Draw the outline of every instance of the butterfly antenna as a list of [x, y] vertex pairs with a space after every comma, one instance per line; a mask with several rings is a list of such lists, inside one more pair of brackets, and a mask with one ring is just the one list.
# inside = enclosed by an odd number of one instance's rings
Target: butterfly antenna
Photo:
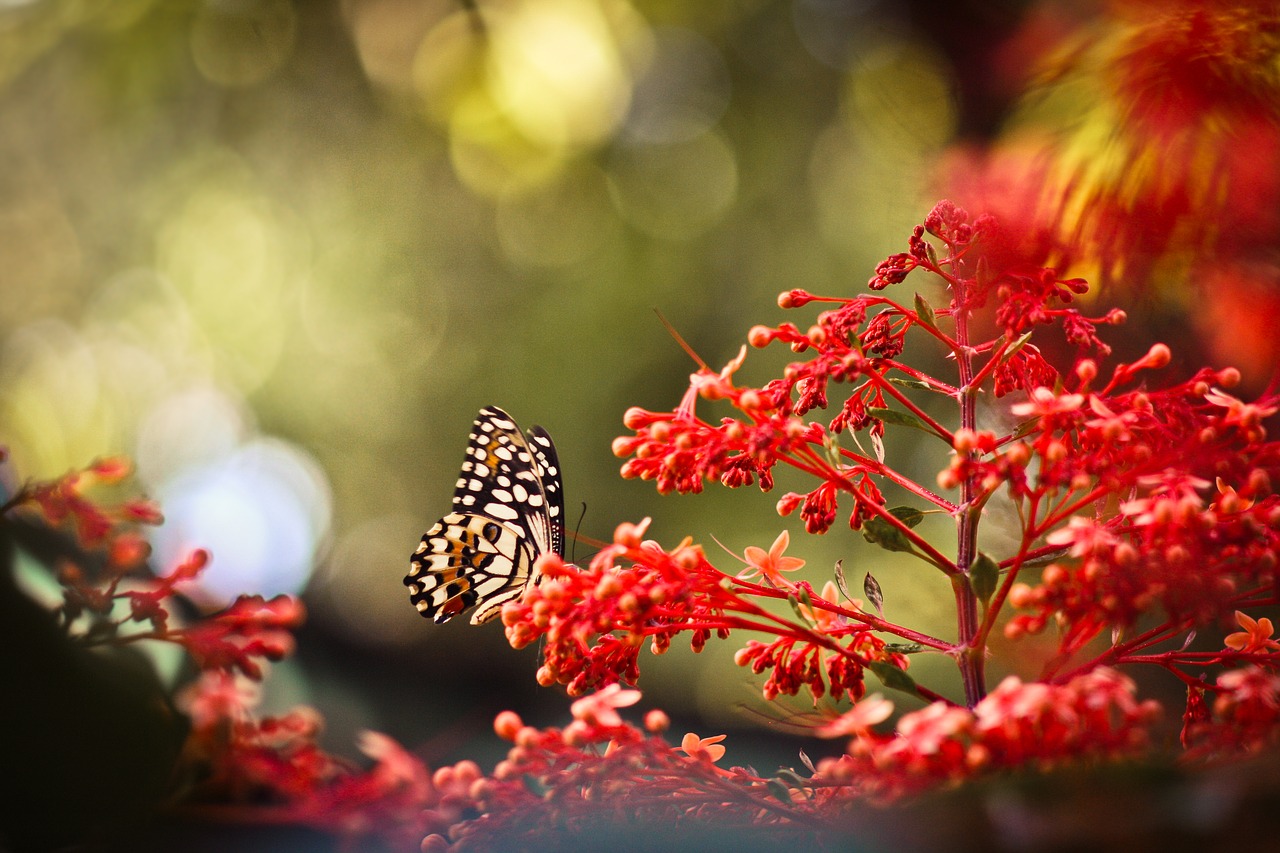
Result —
[[578, 522], [575, 527], [573, 538], [573, 548], [571, 549], [570, 560], [571, 563], [576, 563], [576, 544], [580, 537], [580, 531], [587, 507], [585, 501], [581, 503], [581, 510]]
[[702, 370], [712, 372], [710, 368], [704, 360], [699, 356], [662, 313], [659, 309], [655, 308], [653, 310], [670, 335]]

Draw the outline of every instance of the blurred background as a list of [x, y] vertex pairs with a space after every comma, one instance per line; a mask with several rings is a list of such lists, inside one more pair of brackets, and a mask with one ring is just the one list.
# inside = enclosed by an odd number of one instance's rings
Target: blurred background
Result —
[[[1096, 106], [1110, 89], [1091, 74], [1084, 45], [1113, 45], [1141, 20], [1146, 3], [1031, 3], [1030, 0], [0, 0], [0, 439], [8, 446], [10, 478], [51, 477], [105, 454], [134, 458], [167, 521], [154, 535], [155, 565], [171, 567], [188, 548], [214, 554], [197, 602], [211, 609], [242, 592], [302, 594], [311, 614], [294, 656], [268, 680], [268, 708], [313, 703], [328, 719], [330, 747], [348, 753], [356, 729], [385, 730], [436, 763], [470, 756], [484, 763], [503, 749], [488, 725], [498, 710], [517, 709], [533, 724], [565, 720], [567, 699], [535, 685], [536, 650], [511, 651], [498, 627], [421, 620], [409, 604], [402, 578], [422, 532], [447, 510], [472, 418], [482, 405], [505, 407], [523, 425], [542, 424], [556, 438], [572, 527], [607, 541], [618, 522], [654, 516], [651, 534], [668, 545], [689, 534], [714, 554], [766, 547], [799, 519], [778, 519], [777, 493], [715, 488], [696, 498], [658, 498], [649, 484], [621, 481], [610, 443], [630, 405], [669, 410], [696, 367], [661, 324], [659, 310], [711, 366], [728, 361], [753, 323], [810, 322], [775, 305], [779, 292], [859, 293], [879, 259], [903, 248], [912, 227], [943, 194], [975, 209], [1056, 186], [1090, 239], [1058, 254], [1086, 273], [1163, 283], [1134, 298], [1147, 308], [1127, 330], [1184, 328], [1186, 283], [1200, 257], [1144, 243], [1144, 264], [1102, 264], [1089, 198], [1133, 198], [1133, 143]], [[645, 705], [663, 708], [706, 733], [761, 729], [757, 684], [730, 663], [738, 642], [643, 656]], [[820, 587], [838, 558], [853, 580], [873, 569], [890, 617], [950, 633], [949, 588], [939, 579], [889, 560], [859, 536], [793, 537], [806, 577]], [[929, 484], [945, 457], [902, 435], [889, 454]], [[764, 382], [790, 353], [751, 352], [743, 377]], [[1272, 253], [1248, 258], [1251, 286], [1271, 294]], [[768, 762], [794, 764], [798, 740], [757, 745]], [[1070, 164], [1114, 165], [1086, 195]], [[1210, 180], [1166, 217], [1199, 209], [1223, 189]], [[946, 661], [916, 660], [922, 676], [956, 686]], [[1075, 159], [1045, 168], [1026, 154], [1069, 150]], [[995, 168], [1005, 142], [1025, 173]], [[1247, 352], [1264, 374], [1274, 353]], [[1045, 78], [1045, 60], [1057, 57], [1058, 77]]]

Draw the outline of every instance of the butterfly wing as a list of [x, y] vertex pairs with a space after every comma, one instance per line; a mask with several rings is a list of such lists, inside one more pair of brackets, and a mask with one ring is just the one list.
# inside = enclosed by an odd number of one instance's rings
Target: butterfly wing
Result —
[[453, 511], [459, 513], [478, 513], [522, 529], [532, 540], [538, 553], [553, 551], [563, 556], [563, 499], [557, 454], [549, 435], [540, 426], [530, 429], [527, 438], [508, 414], [497, 407], [487, 407], [481, 410], [475, 421], [453, 499]]
[[480, 515], [451, 513], [435, 523], [425, 535], [411, 561], [409, 573], [405, 578], [412, 602], [422, 615], [442, 623], [474, 606], [471, 624], [482, 624], [498, 615], [503, 604], [520, 596], [525, 591], [536, 554], [529, 543], [508, 526]]
[[549, 434], [541, 427], [536, 425], [527, 430], [528, 445], [533, 454], [538, 478], [542, 488], [547, 511], [544, 518], [537, 519], [546, 523], [546, 533], [535, 535], [535, 539], [546, 542], [549, 546], [546, 550], [553, 551], [561, 557], [565, 555], [564, 509], [562, 484], [557, 453]]
[[476, 417], [453, 499], [453, 512], [438, 521], [425, 535], [412, 557], [406, 581], [412, 601], [422, 615], [443, 622], [474, 606], [471, 624], [479, 624], [497, 616], [505, 602], [519, 597], [533, 578], [533, 564], [539, 554], [550, 551], [563, 555], [563, 497], [557, 457], [549, 435], [537, 426], [524, 435], [505, 411], [488, 406]]

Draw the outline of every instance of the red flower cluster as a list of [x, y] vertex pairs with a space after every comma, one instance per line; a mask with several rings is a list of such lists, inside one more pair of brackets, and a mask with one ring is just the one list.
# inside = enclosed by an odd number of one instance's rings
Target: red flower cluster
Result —
[[[907, 250], [878, 266], [869, 296], [823, 297], [795, 289], [779, 297], [784, 308], [833, 303], [806, 332], [794, 323], [752, 328], [748, 340], [757, 347], [777, 341], [810, 356], [760, 387], [740, 387], [732, 381], [742, 355], [718, 374], [700, 370], [680, 406], [668, 414], [630, 410], [625, 423], [637, 433], [614, 441], [615, 454], [632, 456], [622, 474], [656, 479], [660, 490], [697, 491], [710, 476], [740, 486], [783, 462], [817, 479], [810, 492], [785, 494], [776, 507], [783, 516], [799, 510], [808, 533], [828, 532], [837, 517], [842, 496], [853, 500], [849, 525], [888, 550], [912, 553], [950, 577], [957, 590], [959, 637], [954, 644], [925, 639], [925, 646], [953, 653], [965, 676], [968, 705], [982, 699], [982, 649], [1008, 604], [1022, 610], [1003, 627], [1012, 638], [1056, 624], [1061, 630], [1060, 648], [1046, 675], [1065, 665], [1106, 628], [1123, 629], [1158, 608], [1168, 622], [1094, 661], [1115, 664], [1144, 658], [1154, 644], [1220, 619], [1242, 604], [1273, 602], [1280, 537], [1280, 502], [1271, 486], [1280, 475], [1280, 443], [1269, 441], [1263, 423], [1280, 408], [1277, 395], [1249, 403], [1226, 394], [1240, 376], [1235, 370], [1207, 370], [1170, 387], [1133, 387], [1170, 363], [1169, 347], [1156, 343], [1143, 358], [1102, 371], [1111, 348], [1098, 336], [1102, 327], [1124, 322], [1123, 311], [1090, 318], [1070, 305], [1085, 284], [1019, 262], [998, 223], [942, 201], [912, 234]], [[875, 658], [864, 650], [842, 658], [824, 657], [803, 637], [783, 636], [743, 649], [738, 661], [770, 675], [765, 695], [790, 694], [807, 684], [814, 693], [861, 695], [859, 660]], [[937, 478], [942, 489], [959, 489], [959, 501], [949, 501], [884, 464], [883, 437], [886, 425], [913, 427], [937, 437], [955, 450], [952, 462]], [[976, 553], [976, 532], [983, 507], [1002, 489], [1012, 498], [1022, 532], [1018, 546], [1002, 561]], [[886, 482], [959, 520], [955, 560], [914, 531], [921, 510], [885, 506]], [[930, 377], [899, 360], [913, 328], [943, 350], [955, 365], [955, 378]], [[881, 292], [922, 271], [945, 283], [951, 302], [937, 310], [918, 295], [909, 309]], [[1005, 434], [976, 429], [976, 396], [1022, 398], [1008, 408], [1010, 426]], [[1056, 327], [1078, 354], [1061, 369], [1031, 342], [1042, 327]], [[698, 399], [728, 401], [739, 414], [714, 425], [695, 416]], [[971, 340], [970, 323], [992, 301], [997, 336], [988, 342]], [[945, 425], [924, 396], [946, 397], [959, 407], [958, 423]], [[841, 446], [844, 429], [869, 432], [871, 448]], [[862, 618], [854, 622], [916, 642], [899, 627]], [[812, 411], [829, 408], [836, 413], [827, 421], [809, 421]], [[849, 387], [841, 400], [828, 399], [835, 382]], [[1029, 567], [1046, 565], [1037, 582], [1025, 577]], [[794, 593], [800, 587], [773, 579], [772, 586]]]
[[1054, 29], [1054, 43], [1036, 46], [1036, 75], [1047, 84], [1033, 88], [1025, 111], [1008, 122], [1008, 136], [983, 152], [954, 155], [943, 180], [952, 191], [997, 214], [1011, 226], [1010, 245], [1040, 261], [1100, 269], [1100, 281], [1174, 303], [1218, 354], [1240, 365], [1256, 383], [1268, 380], [1280, 350], [1268, 328], [1279, 307], [1277, 267], [1272, 259], [1280, 237], [1280, 78], [1273, 72], [1280, 55], [1280, 9], [1265, 0], [1118, 0], [1092, 7], [1093, 14], [1061, 14], [1046, 27], [1049, 4], [1027, 18], [1030, 39]]
[[[1031, 528], [1070, 559], [1056, 561], [1043, 571], [1038, 585], [1012, 585], [1010, 603], [1035, 612], [1013, 619], [1005, 629], [1011, 636], [1038, 631], [1052, 620], [1069, 628], [1063, 650], [1074, 650], [1109, 625], [1129, 625], [1158, 603], [1170, 617], [1193, 625], [1213, 622], [1240, 602], [1271, 589], [1280, 550], [1280, 502], [1270, 485], [1280, 474], [1280, 443], [1268, 441], [1261, 421], [1277, 410], [1274, 400], [1248, 405], [1214, 388], [1212, 383], [1230, 386], [1238, 376], [1231, 371], [1205, 372], [1167, 390], [1115, 393], [1116, 379], [1099, 393], [1054, 393], [1039, 388], [1029, 403], [1013, 407], [1014, 414], [1035, 416], [1025, 442], [985, 458], [957, 458], [948, 475], [952, 481], [973, 475], [989, 490], [1004, 480], [1030, 510]], [[1106, 517], [1079, 515], [1108, 499], [1118, 502], [1118, 512]], [[1157, 349], [1147, 362], [1165, 363], [1168, 354]], [[1136, 373], [1131, 364], [1116, 370], [1117, 377]], [[1007, 463], [1015, 455], [1023, 470]]]
[[[283, 594], [267, 600], [257, 595], [242, 595], [223, 610], [181, 627], [171, 624], [172, 599], [181, 594], [180, 585], [196, 578], [208, 563], [208, 552], [197, 549], [171, 573], [158, 578], [135, 578], [117, 570], [95, 581], [75, 566], [65, 566], [58, 576], [63, 586], [64, 602], [58, 614], [69, 631], [77, 631], [83, 645], [122, 645], [143, 640], [161, 640], [182, 646], [201, 670], [237, 670], [256, 680], [262, 677], [261, 660], [281, 660], [293, 649], [292, 631], [301, 625], [306, 615], [301, 601]], [[127, 602], [127, 615], [116, 615], [119, 601]], [[82, 616], [90, 616], [91, 623], [82, 629], [77, 627]]]
[[[1183, 742], [1194, 758], [1227, 757], [1257, 751], [1280, 743], [1280, 679], [1273, 659], [1269, 667], [1251, 666], [1222, 672], [1217, 678], [1214, 687], [1195, 686], [1189, 687], [1188, 712], [1184, 717]], [[1205, 692], [1216, 694], [1211, 705], [1206, 702]]]
[[[956, 599], [957, 635], [953, 641], [924, 635], [849, 603], [841, 569], [821, 593], [790, 575], [804, 566], [785, 531], [770, 548], [748, 547], [738, 576], [723, 573], [687, 540], [670, 551], [643, 539], [644, 526], [625, 525], [584, 570], [547, 555], [538, 562], [539, 583], [502, 611], [511, 644], [545, 643], [542, 684], [564, 683], [572, 696], [603, 685], [565, 730], [534, 730], [510, 715], [498, 728], [517, 745], [493, 777], [473, 789], [482, 818], [451, 829], [448, 839], [479, 847], [507, 834], [583, 825], [583, 808], [654, 802], [654, 819], [714, 816], [732, 800], [718, 797], [728, 781], [753, 804], [758, 825], [802, 814], [822, 826], [854, 801], [889, 801], [943, 784], [1003, 770], [1130, 758], [1148, 753], [1159, 708], [1113, 667], [1138, 663], [1160, 666], [1190, 686], [1183, 741], [1200, 757], [1251, 749], [1280, 737], [1280, 647], [1269, 620], [1236, 614], [1240, 628], [1215, 652], [1159, 649], [1245, 606], [1276, 604], [1280, 503], [1271, 485], [1280, 474], [1280, 444], [1268, 440], [1264, 422], [1280, 408], [1280, 397], [1248, 403], [1227, 394], [1238, 373], [1206, 370], [1163, 389], [1151, 377], [1171, 361], [1162, 343], [1132, 363], [1102, 370], [1110, 351], [1099, 332], [1125, 319], [1119, 310], [1090, 318], [1069, 305], [1084, 289], [1083, 282], [1012, 261], [996, 223], [942, 202], [912, 235], [908, 250], [879, 265], [868, 296], [819, 297], [796, 289], [781, 296], [782, 307], [833, 303], [806, 332], [793, 323], [751, 329], [752, 346], [781, 342], [808, 356], [758, 388], [734, 382], [746, 350], [718, 373], [705, 367], [693, 375], [682, 403], [670, 412], [627, 411], [629, 435], [614, 440], [626, 476], [654, 480], [659, 491], [699, 492], [706, 481], [771, 488], [776, 464], [787, 464], [818, 481], [809, 492], [785, 494], [776, 507], [782, 516], [799, 510], [809, 533], [831, 530], [841, 498], [853, 500], [849, 525], [886, 550], [908, 554], [949, 579]], [[734, 660], [763, 676], [766, 701], [807, 689], [827, 723], [818, 732], [851, 739], [846, 755], [821, 761], [807, 780], [792, 773], [773, 797], [785, 810], [765, 811], [755, 774], [693, 776], [670, 769], [671, 751], [621, 722], [614, 709], [639, 697], [617, 685], [639, 679], [638, 654], [646, 639], [660, 653], [684, 630], [698, 651], [711, 635], [743, 630], [769, 635], [748, 641]], [[1010, 638], [1056, 625], [1060, 648], [1035, 682], [1008, 677], [988, 694], [984, 680], [989, 636], [1000, 623]], [[887, 427], [914, 427], [944, 442], [955, 454], [937, 484], [960, 495], [949, 501], [884, 463]], [[947, 700], [905, 675], [908, 651], [945, 653], [958, 663], [965, 689], [964, 705]], [[977, 551], [983, 512], [998, 493], [1007, 492], [1017, 527], [1013, 547], [1001, 558]], [[955, 547], [937, 548], [915, 529], [926, 509], [885, 506], [885, 483], [957, 521]], [[882, 293], [917, 270], [938, 277], [949, 289], [949, 305], [937, 310], [919, 296], [906, 308]], [[893, 711], [886, 699], [865, 696], [868, 669], [890, 688], [932, 701], [926, 708], [902, 716], [891, 734], [872, 729]], [[918, 340], [931, 341], [949, 357], [956, 375], [941, 380], [899, 359]], [[1031, 342], [1044, 328], [1054, 328], [1077, 352], [1070, 364], [1058, 366]], [[975, 399], [1013, 396], [1001, 429], [978, 430]], [[707, 422], [694, 413], [698, 400], [731, 404], [735, 416]], [[974, 341], [969, 326], [993, 302], [993, 339]], [[684, 755], [719, 758], [720, 744], [689, 735]], [[1110, 626], [1112, 646], [1082, 660], [1088, 644]], [[1187, 670], [1232, 666], [1210, 686]], [[937, 419], [936, 398], [958, 407], [953, 424]], [[883, 593], [868, 573], [863, 588], [880, 613]], [[842, 715], [819, 699], [847, 697], [856, 703]], [[868, 437], [851, 450], [839, 441], [846, 430]], [[795, 619], [776, 614], [769, 599], [790, 603]], [[1125, 639], [1140, 619], [1155, 626]], [[702, 805], [689, 811], [686, 792]]]
[[[792, 309], [817, 301], [839, 306], [821, 313], [807, 332], [792, 323], [752, 328], [748, 341], [757, 348], [778, 341], [811, 358], [789, 364], [781, 377], [758, 388], [736, 386], [731, 379], [743, 360], [742, 354], [717, 375], [706, 369], [694, 375], [683, 404], [670, 414], [631, 409], [623, 420], [637, 435], [616, 439], [613, 448], [618, 456], [634, 456], [622, 466], [623, 476], [656, 480], [659, 491], [700, 492], [704, 480], [714, 478], [731, 487], [748, 484], [758, 475], [762, 489], [772, 487], [771, 469], [780, 461], [813, 475], [821, 482], [807, 494], [789, 493], [778, 502], [781, 515], [800, 509], [807, 533], [826, 533], [836, 518], [840, 491], [854, 498], [850, 527], [858, 529], [875, 516], [892, 525], [877, 479], [888, 479], [951, 511], [952, 506], [899, 476], [878, 458], [840, 447], [834, 436], [846, 430], [868, 430], [878, 444], [887, 422], [918, 427], [952, 443], [952, 433], [906, 392], [912, 388], [957, 398], [962, 385], [941, 381], [897, 360], [909, 330], [919, 328], [957, 358], [967, 358], [967, 317], [995, 296], [1003, 338], [975, 349], [985, 355], [985, 365], [961, 381], [971, 390], [994, 375], [996, 396], [1052, 384], [1059, 374], [1025, 337], [1036, 326], [1057, 323], [1076, 346], [1104, 355], [1110, 351], [1097, 336], [1097, 326], [1122, 321], [1120, 311], [1092, 320], [1066, 304], [1085, 289], [1082, 280], [1063, 280], [1050, 269], [986, 268], [978, 263], [981, 244], [998, 241], [999, 227], [989, 216], [972, 221], [965, 210], [942, 201], [913, 233], [907, 251], [882, 262], [869, 286], [880, 291], [916, 270], [932, 273], [948, 284], [953, 304], [937, 311], [918, 296], [913, 309], [882, 296], [821, 297], [796, 289], [780, 296], [780, 305]], [[694, 416], [696, 397], [730, 401], [744, 417], [724, 418], [715, 426]], [[828, 399], [832, 382], [849, 384], [849, 393], [836, 405]], [[824, 422], [805, 422], [803, 415], [830, 407], [836, 414]], [[948, 316], [958, 323], [959, 338], [944, 332], [937, 323]], [[942, 244], [937, 250], [926, 234]]]
[[190, 627], [170, 632], [162, 638], [182, 644], [201, 670], [238, 670], [254, 680], [262, 678], [262, 669], [258, 659], [279, 660], [291, 653], [294, 644], [292, 631], [299, 627], [305, 617], [305, 609], [300, 601], [290, 596], [280, 595], [269, 600], [257, 595], [242, 595], [224, 610], [205, 618]]
[[[554, 849], [561, 842], [579, 842], [595, 828], [645, 827], [650, 845], [676, 826], [687, 832], [699, 825], [718, 828], [750, 827], [751, 838], [795, 839], [798, 831], [810, 842], [814, 830], [834, 826], [815, 809], [816, 801], [789, 786], [800, 779], [765, 778], [744, 767], [720, 768], [715, 763], [724, 756], [723, 736], [703, 738], [687, 733], [678, 748], [670, 746], [658, 734], [667, 727], [666, 715], [654, 710], [646, 716], [645, 731], [623, 721], [617, 710], [639, 701], [640, 693], [612, 686], [572, 703], [573, 721], [563, 729], [527, 727], [514, 712], [504, 712], [494, 721], [497, 734], [513, 743], [506, 759], [498, 764], [491, 776], [475, 781], [468, 791], [475, 818], [463, 821], [424, 839], [422, 850]], [[672, 835], [669, 842], [678, 846], [680, 836]]]
[[[779, 638], [768, 645], [751, 640], [737, 655], [737, 662], [759, 674], [767, 669], [772, 673], [763, 690], [766, 700], [808, 688], [815, 700], [829, 691], [836, 699], [847, 692], [856, 698], [864, 694], [864, 668], [870, 663], [905, 670], [906, 657], [887, 651], [885, 642], [871, 633], [873, 617], [817, 595], [807, 584], [786, 590], [727, 575], [710, 564], [701, 548], [684, 541], [669, 552], [654, 542], [641, 540], [647, 521], [640, 525], [620, 524], [613, 544], [601, 550], [584, 570], [568, 565], [554, 554], [542, 555], [537, 565], [541, 583], [503, 608], [502, 616], [509, 642], [517, 649], [542, 639], [544, 663], [537, 675], [542, 685], [565, 684], [570, 695], [580, 695], [592, 689], [639, 679], [638, 654], [647, 640], [656, 654], [666, 650], [675, 634], [690, 632], [693, 651], [700, 651], [713, 633], [723, 639], [736, 630], [766, 632]], [[756, 600], [773, 598], [805, 602], [808, 620], [789, 620], [765, 610]], [[766, 575], [791, 569], [786, 558], [755, 548], [748, 555], [759, 563], [753, 569]]]
[[460, 821], [470, 807], [469, 786], [482, 774], [471, 761], [430, 772], [423, 763], [388, 736], [366, 731], [360, 737], [360, 749], [373, 763], [366, 770], [322, 750], [317, 741], [323, 725], [319, 713], [305, 706], [276, 717], [258, 717], [252, 712], [259, 696], [255, 685], [227, 671], [207, 670], [182, 698], [193, 724], [186, 748], [186, 770], [195, 776], [197, 811], [225, 819], [241, 819], [285, 825], [304, 825], [328, 831], [354, 845], [377, 838], [393, 849], [416, 848], [425, 834]]
[[820, 730], [829, 737], [853, 735], [846, 756], [819, 761], [814, 779], [857, 789], [864, 796], [883, 801], [978, 775], [1033, 766], [1041, 770], [1060, 765], [1137, 756], [1148, 747], [1150, 726], [1160, 714], [1158, 703], [1136, 699], [1134, 682], [1113, 670], [1101, 667], [1063, 684], [1025, 683], [1010, 675], [971, 710], [940, 701], [900, 717], [894, 733], [875, 733], [869, 726], [888, 715], [881, 698], [870, 698]]
[[268, 601], [259, 596], [241, 596], [226, 609], [187, 626], [173, 626], [170, 609], [182, 585], [197, 578], [209, 562], [209, 553], [197, 548], [166, 576], [148, 577], [138, 571], [151, 551], [135, 529], [139, 523], [158, 524], [162, 519], [157, 507], [142, 499], [128, 499], [117, 505], [106, 505], [92, 496], [92, 487], [117, 486], [131, 474], [128, 462], [109, 458], [50, 482], [27, 483], [0, 513], [34, 507], [47, 524], [58, 525], [70, 518], [81, 548], [105, 550], [102, 571], [91, 571], [67, 559], [57, 571], [64, 599], [57, 615], [63, 627], [83, 645], [121, 645], [148, 639], [179, 643], [202, 670], [234, 669], [256, 679], [261, 677], [261, 660], [280, 660], [292, 650], [292, 631], [302, 623], [306, 611], [297, 599], [281, 595]]
[[[117, 485], [131, 474], [131, 466], [128, 460], [116, 457], [96, 461], [84, 470], [70, 472], [53, 481], [28, 483], [0, 509], [0, 515], [19, 507], [29, 507], [38, 511], [51, 526], [58, 526], [69, 520], [78, 539], [87, 547], [99, 546], [123, 525], [162, 523], [162, 516], [154, 503], [144, 499], [129, 499], [115, 506], [105, 506], [90, 495], [93, 489]], [[132, 553], [122, 549], [118, 554]]]
[[866, 662], [873, 661], [905, 670], [909, 661], [904, 655], [887, 652], [885, 642], [863, 627], [825, 632], [829, 639], [851, 634], [841, 653], [829, 653], [826, 645], [811, 641], [801, 642], [787, 636], [766, 644], [752, 640], [736, 654], [734, 660], [740, 666], [749, 666], [753, 673], [760, 674], [769, 669], [770, 675], [762, 687], [765, 700], [772, 700], [781, 695], [796, 695], [802, 687], [807, 688], [816, 702], [828, 691], [832, 699], [839, 700], [847, 694], [851, 700], [858, 700], [865, 694], [864, 669]]
[[701, 493], [704, 480], [719, 480], [730, 488], [753, 484], [758, 477], [762, 492], [773, 488], [772, 469], [781, 458], [808, 442], [821, 442], [821, 430], [805, 426], [781, 412], [773, 411], [769, 399], [759, 394], [742, 399], [744, 392], [729, 381], [742, 356], [718, 374], [695, 374], [691, 388], [708, 399], [731, 397], [750, 409], [751, 420], [725, 419], [716, 427], [699, 420], [693, 415], [692, 397], [687, 398], [688, 405], [672, 413], [654, 413], [636, 408], [629, 409], [623, 420], [638, 435], [616, 439], [612, 449], [617, 456], [635, 455], [622, 468], [623, 477], [655, 480], [659, 492]]

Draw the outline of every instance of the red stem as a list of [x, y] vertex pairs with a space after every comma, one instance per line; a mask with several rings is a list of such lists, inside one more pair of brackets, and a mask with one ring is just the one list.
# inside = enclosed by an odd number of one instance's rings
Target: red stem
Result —
[[[955, 562], [958, 572], [952, 579], [957, 615], [957, 661], [964, 687], [966, 707], [972, 708], [986, 695], [985, 676], [985, 635], [979, 631], [978, 600], [969, 578], [969, 570], [977, 555], [977, 529], [981, 508], [975, 505], [978, 485], [971, 474], [961, 484], [961, 497], [956, 515], [957, 535], [957, 556]], [[954, 350], [959, 378], [960, 425], [962, 429], [976, 430], [976, 391], [968, 331], [969, 310], [965, 283], [945, 275], [949, 283], [953, 299], [957, 346]], [[967, 453], [973, 457], [977, 452], [972, 450]]]

